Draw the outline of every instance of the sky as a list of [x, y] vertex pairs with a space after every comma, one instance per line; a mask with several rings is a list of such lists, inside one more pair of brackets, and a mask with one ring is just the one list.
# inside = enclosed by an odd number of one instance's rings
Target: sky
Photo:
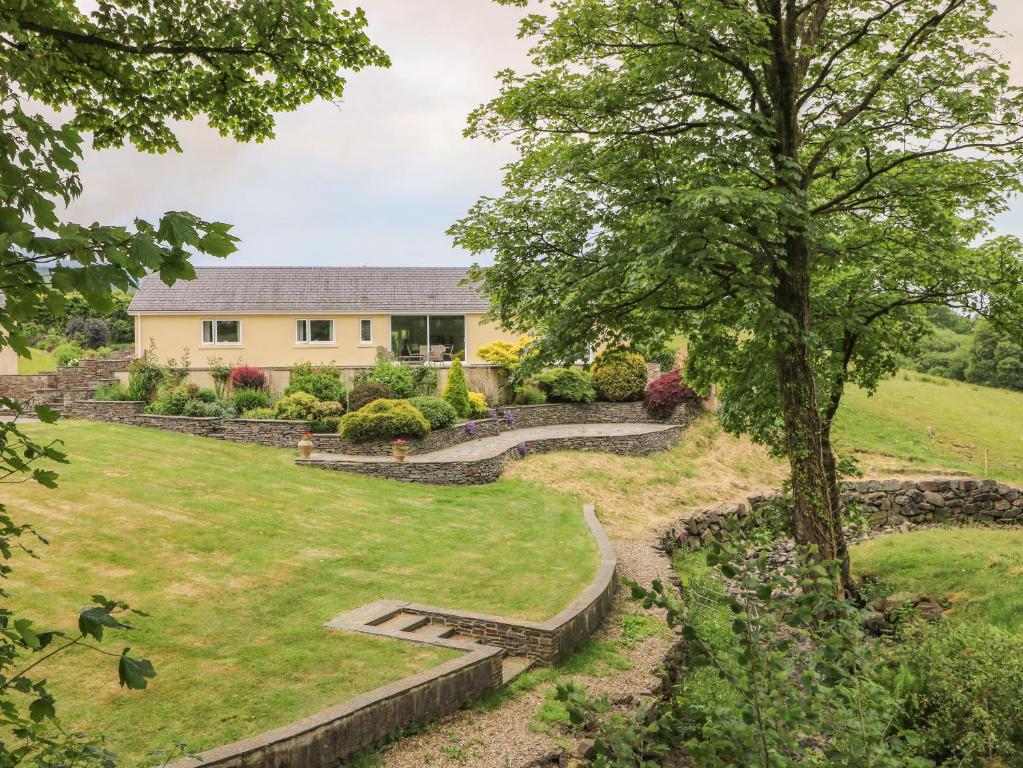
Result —
[[[150, 155], [129, 148], [87, 152], [82, 165], [83, 196], [72, 205], [69, 217], [80, 222], [129, 223], [137, 216], [154, 220], [166, 210], [188, 210], [206, 219], [229, 222], [242, 243], [226, 263], [237, 265], [464, 266], [475, 261], [470, 253], [454, 248], [445, 232], [482, 195], [500, 192], [502, 166], [514, 159], [513, 147], [463, 137], [467, 114], [497, 93], [496, 73], [503, 68], [523, 69], [528, 65], [527, 44], [515, 37], [521, 10], [479, 0], [358, 0], [367, 13], [370, 37], [393, 59], [390, 69], [369, 69], [350, 75], [342, 104], [313, 103], [279, 116], [276, 139], [260, 144], [242, 144], [221, 137], [201, 120], [179, 126], [182, 154]], [[1023, 2], [1000, 0], [995, 25], [1009, 36], [998, 42], [1004, 56], [1012, 63], [1015, 80], [1023, 84]], [[1023, 236], [1023, 201], [1014, 201], [1012, 210], [999, 220], [999, 230]], [[199, 258], [196, 264], [225, 262]]]

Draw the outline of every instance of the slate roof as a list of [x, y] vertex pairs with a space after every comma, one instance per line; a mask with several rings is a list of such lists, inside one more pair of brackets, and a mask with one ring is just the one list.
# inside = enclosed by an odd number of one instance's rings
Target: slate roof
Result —
[[388, 267], [196, 267], [197, 279], [168, 286], [154, 273], [141, 280], [128, 311], [134, 313], [161, 312], [216, 313], [223, 312], [418, 312], [486, 312], [489, 304], [472, 285], [461, 285], [467, 274], [466, 268]]

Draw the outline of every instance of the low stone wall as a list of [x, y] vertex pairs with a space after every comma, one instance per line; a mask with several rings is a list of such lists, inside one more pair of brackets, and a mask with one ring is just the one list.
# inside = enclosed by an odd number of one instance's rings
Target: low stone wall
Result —
[[[283, 727], [175, 762], [171, 768], [326, 768], [367, 747], [380, 742], [407, 726], [421, 725], [451, 713], [499, 686], [503, 681], [502, 661], [509, 652], [547, 664], [562, 658], [601, 624], [610, 610], [618, 580], [614, 548], [597, 519], [592, 506], [586, 506], [583, 514], [601, 554], [596, 576], [586, 590], [564, 610], [546, 622], [535, 623], [384, 600], [352, 611], [328, 623], [328, 627], [461, 650], [462, 656]], [[459, 632], [481, 640], [483, 644], [437, 636], [424, 640], [378, 626], [380, 621], [399, 613], [411, 613], [430, 618], [430, 622], [458, 628]]]
[[44, 389], [51, 390], [56, 390], [57, 384], [56, 374], [50, 373], [40, 374], [22, 375], [16, 374], [0, 375], [0, 397], [6, 398], [22, 402], [30, 402], [33, 397], [33, 392]]
[[[954, 524], [980, 523], [991, 524], [1023, 524], [1023, 492], [1006, 484], [991, 480], [940, 478], [931, 480], [860, 480], [842, 482], [841, 487], [844, 504], [859, 506], [874, 528], [892, 527], [911, 528], [915, 526], [946, 522]], [[756, 519], [763, 508], [779, 499], [777, 494], [748, 497], [747, 501], [721, 505], [698, 512], [687, 519], [678, 521], [662, 533], [661, 546], [668, 551], [680, 547], [699, 548], [719, 537], [733, 518], [742, 521]]]
[[220, 435], [223, 439], [241, 443], [257, 444], [283, 448], [295, 448], [303, 433], [308, 432], [311, 428], [310, 423], [305, 421], [265, 420], [257, 419], [228, 419], [223, 421]]
[[191, 417], [140, 413], [133, 418], [131, 423], [138, 426], [143, 426], [206, 437], [213, 436], [219, 432], [224, 420], [218, 417]]
[[[425, 438], [408, 440], [409, 454], [420, 454], [435, 451], [475, 439], [496, 435], [508, 428], [507, 423], [502, 419], [485, 419], [474, 421], [476, 430], [474, 435], [469, 435], [464, 424], [431, 431]], [[351, 443], [338, 434], [318, 434], [313, 437], [316, 451], [341, 455], [364, 455], [381, 456], [390, 455], [392, 451], [392, 440], [369, 441], [362, 443]]]
[[138, 415], [142, 415], [146, 405], [146, 401], [112, 401], [79, 400], [67, 402], [62, 408], [63, 415], [68, 418], [80, 418], [119, 423], [136, 424]]
[[[336, 459], [297, 459], [296, 464], [332, 470], [351, 472], [381, 478], [440, 485], [473, 485], [493, 482], [501, 475], [507, 464], [519, 457], [518, 447], [512, 447], [497, 455], [474, 461], [444, 462], [398, 462], [394, 461], [364, 462], [350, 461], [341, 456]], [[527, 441], [528, 453], [543, 453], [561, 450], [603, 452], [621, 455], [641, 455], [670, 449], [680, 438], [687, 427], [682, 424], [654, 432], [631, 435], [569, 437], [556, 437]]]

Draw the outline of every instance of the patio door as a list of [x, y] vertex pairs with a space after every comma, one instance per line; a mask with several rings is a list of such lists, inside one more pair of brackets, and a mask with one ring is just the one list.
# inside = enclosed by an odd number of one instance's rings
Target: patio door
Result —
[[396, 357], [403, 358], [421, 356], [423, 360], [429, 359], [430, 347], [444, 346], [444, 360], [451, 360], [454, 355], [465, 357], [466, 331], [464, 315], [391, 315], [391, 351]]

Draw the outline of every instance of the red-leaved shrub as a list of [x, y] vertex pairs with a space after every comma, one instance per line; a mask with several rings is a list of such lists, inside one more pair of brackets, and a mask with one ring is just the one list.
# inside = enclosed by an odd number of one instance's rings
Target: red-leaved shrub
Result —
[[234, 389], [257, 389], [261, 390], [265, 389], [267, 385], [266, 376], [263, 371], [258, 368], [247, 366], [237, 366], [230, 371], [230, 380], [231, 384]]
[[648, 413], [655, 418], [667, 418], [671, 416], [677, 406], [684, 404], [694, 405], [699, 402], [699, 396], [683, 382], [679, 370], [674, 370], [664, 374], [649, 384], [646, 389], [644, 401], [644, 405]]

